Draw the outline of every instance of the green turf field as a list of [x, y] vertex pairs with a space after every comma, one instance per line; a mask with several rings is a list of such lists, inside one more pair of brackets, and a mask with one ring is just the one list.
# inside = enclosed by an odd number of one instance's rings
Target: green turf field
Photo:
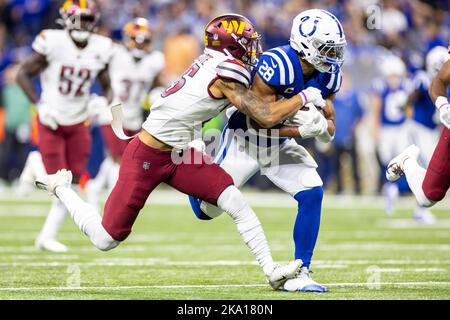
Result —
[[[70, 251], [64, 254], [39, 252], [33, 246], [34, 239], [44, 220], [50, 203], [45, 200], [4, 200], [0, 201], [0, 299], [450, 299], [450, 219], [448, 207], [433, 210], [440, 220], [436, 226], [419, 226], [410, 220], [411, 210], [400, 209], [393, 218], [387, 218], [382, 211], [371, 203], [366, 207], [359, 205], [357, 210], [350, 200], [335, 207], [332, 202], [327, 202], [322, 217], [322, 225], [312, 267], [316, 281], [329, 285], [330, 292], [323, 294], [275, 292], [266, 284], [262, 273], [253, 261], [253, 257], [242, 243], [231, 219], [225, 215], [211, 222], [197, 221], [186, 204], [176, 200], [173, 204], [157, 204], [146, 207], [139, 217], [129, 239], [113, 251], [100, 252], [78, 231], [72, 221], [66, 221], [59, 240], [70, 246]], [[291, 230], [296, 214], [295, 203], [291, 202], [278, 207], [254, 207], [265, 229], [274, 257], [278, 262], [292, 259], [293, 245], [291, 239]]]

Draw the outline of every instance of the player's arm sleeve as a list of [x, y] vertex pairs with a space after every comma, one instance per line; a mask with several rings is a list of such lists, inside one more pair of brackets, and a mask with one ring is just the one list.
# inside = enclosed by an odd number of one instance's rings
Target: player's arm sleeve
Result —
[[32, 49], [36, 52], [44, 56], [46, 56], [50, 53], [51, 47], [48, 34], [49, 33], [44, 30], [39, 33], [34, 40], [32, 44]]
[[234, 59], [228, 59], [223, 61], [217, 65], [215, 70], [218, 78], [243, 84], [247, 88], [249, 88], [251, 81], [251, 77], [250, 73], [247, 69], [244, 64]]

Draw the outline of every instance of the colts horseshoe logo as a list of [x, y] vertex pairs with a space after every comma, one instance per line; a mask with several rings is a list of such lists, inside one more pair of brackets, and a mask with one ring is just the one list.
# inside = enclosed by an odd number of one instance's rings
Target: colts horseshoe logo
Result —
[[317, 25], [319, 21], [318, 19], [315, 19], [313, 23], [314, 23], [313, 29], [308, 33], [305, 33], [302, 29], [303, 24], [311, 18], [310, 16], [306, 16], [301, 19], [301, 22], [299, 26], [299, 31], [302, 36], [307, 37], [308, 37], [312, 36], [315, 32], [317, 28]]

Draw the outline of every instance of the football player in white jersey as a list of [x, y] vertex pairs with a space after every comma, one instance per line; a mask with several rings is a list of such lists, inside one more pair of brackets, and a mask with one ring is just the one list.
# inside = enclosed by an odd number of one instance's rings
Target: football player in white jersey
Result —
[[[126, 133], [131, 136], [139, 132], [144, 119], [143, 103], [165, 65], [163, 52], [151, 49], [151, 33], [148, 20], [144, 18], [137, 18], [124, 25], [122, 32], [123, 39], [122, 44], [115, 44], [114, 54], [109, 65], [109, 70], [115, 102], [120, 102], [123, 107], [123, 126]], [[121, 157], [129, 140], [122, 140], [116, 137], [110, 126], [110, 113], [108, 109], [94, 107], [94, 118], [97, 110], [107, 110], [107, 115], [100, 114], [97, 121], [101, 127], [102, 135], [107, 147], [108, 155], [102, 163], [98, 173], [94, 179], [90, 179], [86, 187], [88, 201], [96, 207], [100, 191], [106, 187], [112, 188], [117, 180]], [[107, 105], [106, 100], [102, 104]]]
[[[291, 98], [268, 103], [249, 91], [250, 75], [247, 65], [255, 65], [260, 47], [258, 34], [250, 21], [241, 15], [229, 14], [215, 18], [207, 24], [205, 31], [205, 51], [194, 62], [181, 78], [162, 93], [160, 98], [153, 104], [152, 109], [139, 134], [127, 146], [122, 158], [118, 180], [107, 200], [102, 217], [92, 206], [81, 199], [71, 188], [72, 172], [60, 169], [56, 174], [44, 176], [36, 180], [36, 186], [55, 194], [66, 206], [76, 224], [99, 250], [111, 250], [127, 238], [138, 214], [143, 207], [150, 193], [163, 182], [186, 194], [192, 195], [217, 206], [230, 215], [243, 239], [254, 255], [272, 287], [278, 290], [287, 279], [295, 276], [301, 265], [301, 260], [296, 260], [284, 266], [277, 266], [273, 262], [268, 244], [259, 220], [239, 190], [234, 186], [233, 179], [221, 168], [215, 164], [205, 155], [189, 146], [194, 137], [196, 129], [232, 104], [263, 126], [271, 127], [294, 114], [307, 103], [321, 105], [325, 103], [318, 89], [308, 88]], [[124, 135], [113, 119], [114, 129], [120, 136]]]
[[[81, 175], [85, 170], [90, 152], [91, 140], [88, 122], [88, 110], [87, 106], [91, 98], [90, 89], [95, 79], [98, 79], [102, 87], [104, 96], [107, 101], [112, 101], [112, 93], [108, 71], [108, 66], [111, 56], [113, 43], [110, 39], [93, 33], [96, 27], [99, 16], [95, 3], [91, 0], [66, 0], [60, 9], [61, 21], [64, 26], [64, 30], [44, 30], [37, 36], [32, 45], [33, 52], [22, 64], [18, 74], [18, 81], [30, 100], [37, 105], [39, 120], [39, 148], [47, 174], [52, 174], [63, 168], [70, 168], [74, 175], [73, 183], [77, 184]], [[42, 230], [36, 241], [36, 247], [56, 252], [65, 252], [68, 248], [56, 240], [56, 235], [65, 218], [67, 211], [63, 204], [55, 198]], [[37, 95], [32, 80], [36, 75], [40, 75], [42, 90], [41, 97]]]

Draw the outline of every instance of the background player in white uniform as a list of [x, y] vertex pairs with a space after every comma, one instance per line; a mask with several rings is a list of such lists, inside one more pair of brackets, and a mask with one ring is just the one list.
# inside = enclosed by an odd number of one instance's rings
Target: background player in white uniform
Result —
[[[162, 52], [151, 49], [151, 33], [148, 20], [143, 18], [137, 18], [124, 25], [122, 32], [123, 39], [121, 44], [115, 44], [114, 54], [109, 65], [109, 70], [115, 102], [120, 102], [123, 107], [123, 126], [126, 134], [131, 136], [138, 133], [144, 120], [144, 114], [143, 105], [151, 88], [158, 81], [158, 77], [164, 67], [164, 56]], [[100, 191], [105, 187], [112, 188], [117, 180], [121, 157], [128, 142], [117, 138], [110, 126], [110, 113], [108, 109], [106, 114], [99, 114], [97, 122], [101, 125], [102, 136], [107, 147], [108, 155], [102, 163], [98, 173], [95, 178], [90, 180], [87, 185], [87, 192], [88, 200], [92, 205], [97, 205]], [[96, 110], [105, 110], [105, 108], [94, 107], [94, 119]], [[103, 105], [107, 105], [107, 101], [103, 101]]]
[[[373, 114], [375, 140], [378, 148], [377, 152], [383, 167], [381, 171], [385, 171], [390, 160], [408, 146], [408, 136], [409, 128], [405, 109], [408, 97], [411, 90], [411, 86], [406, 77], [406, 67], [403, 61], [398, 57], [393, 55], [384, 57], [380, 64], [381, 78], [374, 81]], [[399, 194], [398, 184], [385, 181], [383, 187], [383, 193], [385, 197], [385, 210], [388, 215], [392, 214], [394, 210], [394, 202]]]
[[[408, 98], [407, 107], [411, 108], [413, 113], [409, 133], [409, 144], [415, 144], [421, 151], [418, 161], [422, 167], [428, 167], [431, 158], [434, 150], [438, 142], [440, 133], [439, 120], [439, 115], [430, 97], [428, 92], [432, 81], [442, 66], [450, 57], [447, 48], [442, 46], [438, 46], [430, 50], [426, 57], [425, 62], [426, 70], [419, 70], [414, 77], [414, 90]], [[429, 224], [435, 223], [435, 218], [427, 208], [417, 205], [414, 214], [414, 219], [419, 222]]]
[[[326, 142], [331, 141], [334, 135], [334, 122], [335, 116], [333, 100], [340, 87], [342, 79], [340, 68], [343, 62], [343, 52], [346, 44], [345, 37], [341, 24], [335, 16], [324, 10], [313, 9], [302, 12], [293, 21], [290, 44], [271, 49], [264, 53], [258, 63], [251, 90], [267, 101], [291, 97], [305, 90], [320, 90], [322, 96], [326, 98], [323, 104], [309, 105], [309, 111], [300, 110], [294, 117], [285, 122], [286, 126], [277, 125], [281, 137], [299, 137], [305, 139], [315, 137]], [[293, 232], [295, 247], [294, 259], [300, 259], [304, 262], [301, 271], [295, 279], [288, 280], [283, 288], [288, 291], [317, 292], [327, 292], [327, 288], [315, 282], [310, 276], [309, 268], [320, 226], [321, 206], [323, 195], [322, 181], [316, 170], [317, 164], [307, 150], [296, 143], [294, 139], [280, 138], [265, 139], [262, 134], [258, 134], [251, 119], [237, 110], [232, 113], [224, 130], [220, 149], [215, 161], [231, 175], [237, 187], [241, 187], [250, 178], [259, 171], [266, 176], [278, 187], [292, 196], [298, 203], [298, 213]], [[191, 204], [196, 215], [202, 219], [211, 219], [221, 214], [222, 210], [206, 202], [190, 197]], [[322, 113], [317, 111], [316, 107], [323, 108]]]
[[[67, 0], [61, 8], [60, 12], [64, 30], [44, 30], [35, 39], [32, 46], [34, 52], [22, 64], [18, 74], [18, 81], [31, 101], [37, 105], [39, 120], [39, 149], [47, 173], [51, 174], [62, 168], [70, 168], [74, 175], [74, 184], [78, 182], [86, 167], [91, 147], [91, 139], [88, 124], [88, 104], [91, 98], [90, 89], [95, 79], [98, 78], [107, 101], [111, 101], [112, 95], [107, 68], [112, 52], [112, 41], [108, 38], [93, 33], [99, 18], [95, 4], [91, 0], [79, 1]], [[55, 198], [43, 228], [35, 243], [38, 248], [54, 251], [67, 251], [66, 247], [55, 240], [56, 235], [66, 216], [65, 206]], [[41, 78], [42, 92], [38, 98], [31, 79], [39, 74]]]
[[[36, 185], [58, 196], [68, 209], [77, 226], [85, 233], [96, 247], [102, 250], [109, 250], [118, 246], [130, 233], [133, 224], [149, 195], [162, 181], [178, 190], [218, 206], [232, 217], [240, 234], [255, 256], [273, 288], [279, 289], [287, 279], [293, 277], [299, 270], [301, 261], [297, 260], [285, 267], [278, 267], [274, 265], [264, 233], [257, 217], [225, 171], [215, 164], [210, 162], [208, 157], [188, 146], [194, 137], [197, 126], [201, 129], [202, 123], [216, 116], [231, 104], [257, 121], [260, 125], [271, 127], [294, 114], [308, 102], [320, 105], [325, 103], [318, 89], [303, 90], [291, 98], [270, 103], [264, 101], [248, 90], [250, 76], [245, 63], [254, 65], [259, 48], [259, 36], [250, 21], [241, 15], [229, 14], [214, 18], [205, 28], [205, 51], [192, 65], [183, 76], [165, 91], [152, 107], [152, 111], [142, 127], [142, 131], [128, 145], [123, 156], [118, 180], [107, 201], [102, 216], [90, 205], [82, 200], [70, 187], [71, 172], [63, 169], [52, 175], [48, 175], [37, 180]], [[113, 128], [123, 135], [119, 127]]]

